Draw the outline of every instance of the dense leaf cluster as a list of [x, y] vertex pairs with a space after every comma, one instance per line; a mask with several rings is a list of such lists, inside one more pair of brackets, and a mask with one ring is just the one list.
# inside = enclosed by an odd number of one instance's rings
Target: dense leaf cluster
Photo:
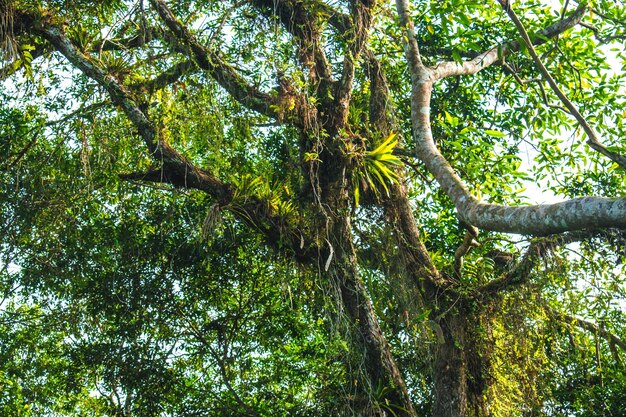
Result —
[[[623, 43], [626, 31], [623, 3], [610, 1], [514, 4], [535, 47], [527, 45], [499, 2], [398, 0], [398, 10], [383, 1], [261, 0], [229, 1], [76, 1], [0, 0], [0, 313], [0, 414], [10, 416], [285, 416], [364, 415], [387, 416], [626, 416], [625, 235], [622, 212], [626, 184], [623, 165], [626, 105]], [[569, 201], [568, 217], [550, 218], [563, 205], [539, 211], [521, 231], [509, 214], [510, 228], [502, 227], [500, 214], [511, 208], [543, 209], [532, 204], [594, 195], [606, 199]], [[588, 143], [577, 121], [541, 73], [533, 49], [568, 99], [594, 128], [602, 144]], [[587, 202], [612, 209], [598, 212], [598, 224], [576, 224], [576, 208]], [[475, 217], [466, 215], [466, 193], [489, 207]]]

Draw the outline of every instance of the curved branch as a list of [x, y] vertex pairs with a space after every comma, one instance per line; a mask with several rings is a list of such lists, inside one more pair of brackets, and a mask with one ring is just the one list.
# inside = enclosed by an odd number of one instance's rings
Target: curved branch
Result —
[[617, 40], [621, 40], [622, 41], [626, 40], [626, 34], [618, 34], [606, 36], [604, 37], [602, 36], [599, 28], [589, 23], [581, 22], [580, 21], [579, 25], [592, 31], [596, 40], [597, 40], [599, 44], [607, 44]]
[[131, 85], [133, 89], [145, 91], [150, 94], [169, 85], [177, 82], [180, 78], [198, 68], [192, 60], [184, 60], [173, 65], [168, 69], [159, 74], [159, 75], [144, 82]]
[[603, 338], [613, 346], [617, 346], [626, 353], [626, 342], [617, 336], [610, 332], [600, 325], [562, 312], [557, 311], [548, 306], [544, 306], [544, 310], [552, 317], [570, 323], [572, 323], [578, 327], [594, 333]]
[[465, 234], [462, 242], [456, 250], [454, 257], [454, 274], [456, 279], [461, 279], [461, 273], [463, 266], [463, 259], [470, 251], [474, 247], [480, 246], [474, 239], [477, 235], [477, 231], [471, 226], [469, 226], [469, 230], [467, 230]]
[[213, 78], [234, 98], [245, 106], [259, 113], [275, 118], [279, 116], [275, 109], [278, 104], [276, 96], [259, 91], [255, 86], [251, 86], [235, 69], [228, 65], [221, 55], [203, 46], [186, 27], [182, 25], [163, 0], [150, 0], [150, 2], [168, 28], [176, 38], [180, 45], [195, 61], [199, 67], [206, 71]]
[[413, 24], [408, 17], [408, 11], [405, 0], [397, 0], [398, 12], [402, 22], [406, 22], [405, 35], [407, 58], [412, 81], [411, 100], [411, 117], [416, 154], [453, 202], [461, 220], [471, 225], [488, 230], [503, 232], [543, 236], [562, 232], [592, 228], [605, 228], [609, 227], [626, 228], [626, 197], [615, 199], [596, 197], [586, 197], [574, 199], [560, 203], [520, 207], [513, 207], [483, 203], [473, 196], [435, 145], [430, 124], [430, 102], [433, 84], [437, 79], [433, 69], [424, 67], [421, 62], [416, 38], [412, 36]]
[[567, 109], [574, 117], [588, 136], [587, 144], [592, 148], [605, 156], [626, 170], [626, 156], [620, 154], [612, 151], [605, 147], [599, 140], [596, 133], [575, 105], [567, 98], [543, 63], [535, 50], [528, 34], [524, 26], [512, 8], [509, 6], [504, 9], [518, 30], [533, 60], [553, 91]]
[[[469, 75], [474, 74], [498, 62], [502, 62], [503, 58], [511, 54], [520, 50], [520, 44], [517, 40], [493, 48], [477, 55], [473, 59], [459, 63], [454, 61], [444, 62], [438, 64], [432, 68], [434, 79], [440, 79], [452, 76]], [[544, 44], [546, 40], [554, 37], [570, 29], [580, 22], [587, 10], [587, 4], [581, 3], [577, 9], [565, 19], [560, 20], [556, 23], [538, 32], [532, 37], [532, 41], [528, 38], [531, 44], [536, 46]]]
[[583, 241], [583, 240], [606, 234], [607, 230], [585, 230], [555, 235], [533, 240], [527, 248], [520, 261], [501, 277], [490, 282], [476, 289], [479, 294], [487, 294], [505, 290], [517, 285], [522, 285], [528, 282], [532, 270], [540, 260], [556, 249], [571, 243]]

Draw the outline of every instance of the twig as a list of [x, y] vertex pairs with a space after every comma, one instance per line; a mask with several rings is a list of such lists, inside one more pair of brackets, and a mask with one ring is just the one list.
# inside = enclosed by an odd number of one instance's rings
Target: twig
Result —
[[474, 247], [479, 246], [478, 242], [475, 241], [474, 238], [477, 234], [477, 230], [471, 226], [467, 226], [475, 230], [468, 229], [465, 234], [463, 241], [460, 245], [455, 252], [454, 263], [454, 273], [456, 278], [459, 279], [461, 278], [461, 272], [463, 264], [463, 257]]
[[588, 136], [588, 145], [592, 148], [610, 159], [621, 167], [626, 170], [626, 157], [610, 150], [600, 143], [595, 132], [584, 117], [562, 91], [539, 57], [527, 32], [524, 26], [510, 5], [509, 1], [504, 1], [498, 0], [509, 17], [517, 28], [533, 60], [551, 88], [564, 105], [575, 118]]

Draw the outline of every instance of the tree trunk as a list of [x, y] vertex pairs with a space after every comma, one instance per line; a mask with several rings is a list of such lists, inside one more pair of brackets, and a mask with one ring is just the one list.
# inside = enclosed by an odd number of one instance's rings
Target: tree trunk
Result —
[[436, 327], [438, 342], [433, 349], [433, 372], [434, 392], [432, 412], [432, 417], [486, 417], [490, 415], [485, 399], [484, 393], [488, 386], [489, 348], [485, 346], [486, 340], [481, 335], [480, 326], [487, 325], [484, 321], [485, 317], [470, 311], [459, 302], [460, 306], [450, 308], [445, 317], [438, 320]]
[[452, 316], [439, 320], [437, 331], [439, 339], [433, 353], [434, 360], [433, 371], [434, 393], [432, 417], [466, 417], [468, 406], [467, 371], [467, 361], [463, 347], [465, 343], [466, 335], [464, 319], [458, 315]]
[[[340, 166], [332, 173], [332, 166], [328, 165], [323, 168], [328, 171], [321, 174], [322, 190], [326, 190], [325, 206], [329, 208], [323, 222], [326, 226], [329, 255], [324, 266], [330, 279], [337, 287], [341, 307], [349, 322], [350, 332], [353, 336], [353, 347], [358, 356], [357, 375], [350, 375], [356, 382], [356, 399], [353, 408], [358, 408], [357, 415], [384, 417], [390, 416], [407, 417], [415, 417], [416, 414], [405, 383], [383, 334], [367, 291], [359, 275], [358, 261], [353, 243], [350, 206], [350, 196], [345, 185], [345, 170]], [[340, 178], [334, 181], [323, 181], [329, 178]]]
[[335, 258], [329, 272], [336, 281], [340, 289], [341, 303], [355, 333], [354, 344], [358, 353], [363, 355], [361, 364], [363, 371], [358, 377], [358, 394], [361, 411], [364, 415], [381, 416], [399, 416], [414, 417], [416, 414], [403, 379], [382, 332], [366, 289], [358, 274], [356, 254], [352, 243], [349, 217], [345, 216], [338, 220], [333, 229]]

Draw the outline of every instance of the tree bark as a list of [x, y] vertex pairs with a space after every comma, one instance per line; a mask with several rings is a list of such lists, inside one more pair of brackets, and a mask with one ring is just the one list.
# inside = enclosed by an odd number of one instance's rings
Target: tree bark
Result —
[[355, 350], [362, 356], [357, 388], [358, 405], [362, 415], [410, 417], [417, 415], [410, 399], [406, 385], [380, 327], [370, 298], [358, 272], [358, 263], [352, 237], [349, 207], [349, 195], [344, 187], [338, 187], [329, 202], [336, 210], [329, 230], [331, 259], [327, 273], [340, 289], [341, 304], [353, 330]]
[[363, 377], [367, 378], [358, 382], [360, 386], [357, 395], [362, 403], [360, 408], [366, 415], [379, 416], [395, 415], [408, 417], [416, 415], [404, 381], [382, 332], [366, 290], [361, 280], [355, 273], [354, 268], [346, 264], [348, 268], [340, 267], [334, 269], [342, 275], [338, 277], [341, 291], [342, 303], [356, 333], [354, 342], [358, 353], [362, 355]]
[[467, 365], [467, 360], [464, 350], [466, 335], [464, 319], [457, 315], [439, 320], [437, 332], [439, 340], [433, 351], [434, 362], [433, 367], [434, 396], [432, 413], [432, 417], [466, 417], [468, 408]]
[[434, 390], [432, 412], [432, 417], [486, 417], [490, 416], [489, 408], [485, 397], [485, 393], [489, 386], [490, 349], [481, 329], [482, 326], [489, 326], [488, 306], [480, 306], [478, 311], [469, 309], [464, 300], [452, 300], [444, 317], [436, 320], [435, 326], [438, 342], [432, 350], [433, 362], [432, 370]]

